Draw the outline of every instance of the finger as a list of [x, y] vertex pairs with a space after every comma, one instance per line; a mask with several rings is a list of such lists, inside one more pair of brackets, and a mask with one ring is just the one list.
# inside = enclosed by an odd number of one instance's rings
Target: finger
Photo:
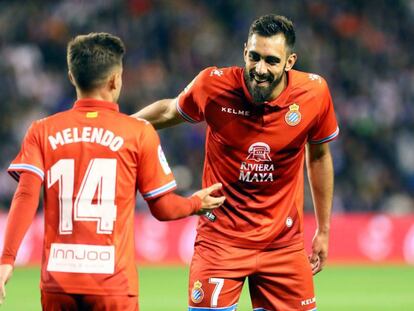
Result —
[[5, 287], [3, 283], [0, 287], [0, 305], [3, 304], [6, 294], [5, 289]]
[[215, 184], [214, 184], [211, 186], [207, 188], [206, 187], [207, 194], [209, 194], [213, 192], [222, 188], [222, 184], [221, 183], [217, 183]]
[[216, 208], [220, 206], [224, 203], [225, 199], [225, 197], [223, 196], [221, 197], [210, 197], [210, 201], [208, 209], [209, 208]]
[[320, 270], [321, 272], [321, 262], [319, 258], [318, 256], [316, 261], [311, 262], [311, 266], [313, 275], [317, 274]]

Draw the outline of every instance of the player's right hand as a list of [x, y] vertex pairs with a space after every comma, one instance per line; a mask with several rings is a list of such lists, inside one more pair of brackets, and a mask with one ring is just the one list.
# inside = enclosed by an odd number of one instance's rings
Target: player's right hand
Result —
[[12, 275], [13, 270], [13, 266], [9, 264], [0, 264], [0, 305], [2, 305], [4, 301], [6, 294], [5, 285]]
[[204, 188], [194, 193], [193, 195], [198, 196], [201, 200], [202, 202], [201, 209], [195, 214], [202, 215], [220, 206], [224, 203], [225, 199], [225, 196], [215, 197], [211, 195], [213, 192], [222, 188], [222, 184], [221, 183], [217, 183], [207, 188]]

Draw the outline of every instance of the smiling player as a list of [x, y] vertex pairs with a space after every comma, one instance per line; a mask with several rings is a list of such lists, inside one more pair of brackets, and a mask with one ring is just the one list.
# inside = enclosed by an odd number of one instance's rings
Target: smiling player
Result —
[[[244, 51], [245, 67], [209, 68], [202, 71], [177, 98], [160, 100], [138, 112], [135, 116], [147, 119], [158, 129], [186, 121], [192, 123], [205, 121], [207, 125], [203, 182], [204, 187], [220, 181], [223, 185], [221, 192], [227, 198], [225, 204], [207, 217], [200, 217], [194, 255], [191, 264], [189, 287], [189, 310], [236, 310], [237, 304], [244, 281], [248, 278], [252, 304], [255, 311], [276, 310], [316, 310], [316, 306], [312, 276], [321, 270], [327, 257], [330, 221], [333, 192], [333, 168], [328, 142], [336, 137], [339, 131], [328, 86], [323, 78], [315, 74], [302, 72], [292, 69], [298, 57], [294, 51], [295, 33], [292, 22], [283, 16], [265, 15], [254, 21], [250, 28]], [[304, 166], [305, 158], [317, 221], [317, 229], [314, 237], [310, 257], [305, 254], [303, 236]]]

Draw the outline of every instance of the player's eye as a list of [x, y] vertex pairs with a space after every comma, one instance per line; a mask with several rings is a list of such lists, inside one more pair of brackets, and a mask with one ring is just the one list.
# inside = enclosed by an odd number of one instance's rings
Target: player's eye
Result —
[[268, 57], [267, 56], [266, 61], [269, 65], [276, 65], [280, 63], [280, 59], [275, 57]]
[[260, 55], [254, 52], [249, 52], [249, 58], [251, 61], [258, 62], [260, 59]]

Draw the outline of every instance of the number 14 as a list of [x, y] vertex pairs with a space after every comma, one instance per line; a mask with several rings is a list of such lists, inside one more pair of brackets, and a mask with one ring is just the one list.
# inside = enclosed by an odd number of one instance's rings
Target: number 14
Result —
[[[50, 188], [58, 181], [59, 185], [59, 234], [71, 234], [73, 231], [73, 216], [75, 221], [97, 221], [97, 233], [102, 234], [111, 234], [113, 230], [113, 226], [116, 216], [117, 208], [115, 204], [116, 171], [117, 159], [107, 159], [97, 158], [90, 161], [77, 195], [73, 204], [74, 185], [75, 177], [75, 164], [74, 159], [61, 159], [52, 166], [48, 172], [47, 179], [47, 187]], [[96, 204], [92, 203], [96, 193]]]

